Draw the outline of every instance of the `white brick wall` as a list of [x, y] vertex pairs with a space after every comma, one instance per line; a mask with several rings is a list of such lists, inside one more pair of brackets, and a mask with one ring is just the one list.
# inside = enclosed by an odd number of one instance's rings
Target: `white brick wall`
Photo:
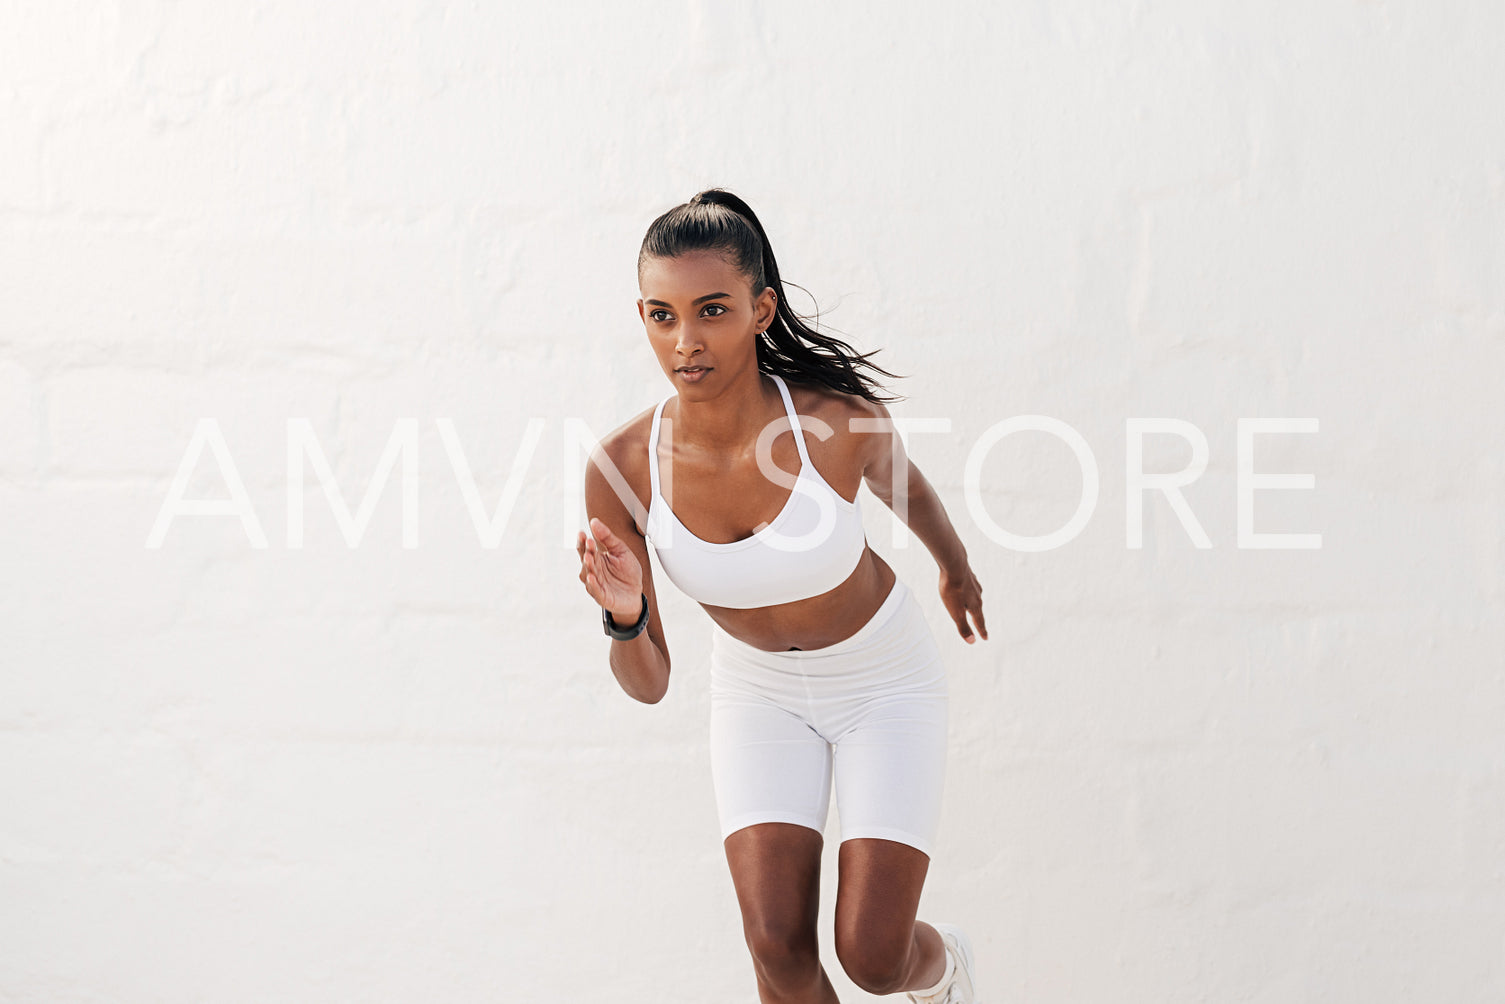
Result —
[[[916, 436], [912, 455], [942, 492], [985, 586], [991, 641], [966, 647], [946, 618], [923, 547], [893, 548], [890, 518], [869, 495], [869, 539], [919, 594], [948, 659], [956, 710], [945, 814], [921, 915], [970, 928], [989, 1001], [1489, 1002], [1505, 996], [1505, 694], [1500, 376], [1505, 370], [1505, 103], [1498, 95], [1505, 15], [1495, 2], [1035, 5], [604, 3], [145, 3], [13, 3], [0, 10], [0, 996], [18, 1002], [754, 1001], [756, 996], [716, 826], [705, 745], [709, 620], [661, 577], [661, 605], [676, 669], [667, 700], [648, 708], [621, 694], [565, 532], [580, 457], [564, 436], [571, 417], [601, 435], [668, 392], [633, 308], [636, 247], [651, 218], [705, 186], [732, 187], [764, 217], [786, 276], [814, 293], [828, 323], [901, 374], [899, 416], [949, 416], [952, 433]], [[1082, 536], [1045, 554], [1004, 550], [968, 515], [962, 469], [987, 427], [1019, 413], [1059, 417], [1087, 438], [1103, 481]], [[396, 470], [357, 548], [347, 548], [312, 468], [305, 470], [305, 546], [287, 548], [287, 421], [307, 418], [353, 511], [400, 419], [418, 421], [419, 547], [405, 550]], [[1125, 422], [1132, 417], [1178, 417], [1208, 436], [1208, 472], [1183, 491], [1214, 547], [1195, 549], [1163, 498], [1146, 499], [1143, 550], [1125, 548]], [[1049, 532], [1073, 511], [1081, 476], [1059, 443], [1024, 434], [998, 443], [983, 466], [981, 494], [994, 518], [1020, 533]], [[254, 550], [234, 518], [180, 517], [157, 550], [144, 546], [195, 426], [216, 418], [269, 546]], [[1256, 470], [1315, 476], [1314, 490], [1257, 494], [1257, 530], [1323, 534], [1320, 551], [1237, 549], [1237, 421], [1248, 416], [1317, 417], [1318, 434], [1259, 437]], [[488, 512], [497, 503], [530, 418], [545, 428], [500, 546], [481, 547], [435, 422], [452, 419]], [[1191, 456], [1184, 442], [1150, 437], [1146, 469], [1173, 472]], [[839, 821], [832, 811], [821, 934], [829, 950]], [[227, 495], [206, 451], [188, 497]], [[872, 999], [854, 990], [826, 952], [844, 1001]]]

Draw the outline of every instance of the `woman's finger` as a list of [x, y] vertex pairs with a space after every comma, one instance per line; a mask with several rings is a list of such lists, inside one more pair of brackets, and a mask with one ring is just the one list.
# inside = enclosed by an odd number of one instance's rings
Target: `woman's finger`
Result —
[[622, 576], [617, 562], [609, 552], [601, 551], [596, 551], [587, 556], [591, 573], [595, 575], [604, 590], [609, 586], [614, 589], [622, 582]]
[[600, 550], [614, 561], [619, 561], [630, 555], [631, 551], [626, 542], [622, 540], [606, 525], [597, 520], [601, 530], [597, 534]]
[[968, 625], [966, 617], [966, 610], [963, 605], [958, 612], [953, 615], [956, 625], [961, 636], [970, 643], [974, 642], [973, 634], [970, 626]]

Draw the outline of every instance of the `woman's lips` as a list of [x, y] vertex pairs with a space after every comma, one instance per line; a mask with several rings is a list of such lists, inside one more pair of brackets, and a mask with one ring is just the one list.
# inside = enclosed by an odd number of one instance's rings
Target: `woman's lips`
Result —
[[704, 375], [712, 369], [708, 367], [697, 367], [693, 368], [683, 368], [676, 371], [681, 378], [687, 382], [696, 382], [704, 377]]

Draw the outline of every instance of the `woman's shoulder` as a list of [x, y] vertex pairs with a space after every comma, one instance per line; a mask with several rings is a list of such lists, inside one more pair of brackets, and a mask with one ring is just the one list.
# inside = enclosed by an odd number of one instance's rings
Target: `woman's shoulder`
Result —
[[[647, 449], [655, 405], [648, 407], [601, 437], [588, 462], [586, 475], [588, 496], [593, 490], [604, 492], [609, 490], [632, 516], [639, 533], [643, 532], [647, 510], [645, 502], [651, 491], [651, 479]], [[624, 497], [621, 484], [624, 480], [631, 499]]]
[[614, 472], [602, 470], [599, 460], [602, 456], [628, 484], [640, 498], [645, 498], [649, 489], [650, 477], [648, 446], [655, 405], [646, 408], [598, 439], [597, 455], [592, 455], [592, 465], [598, 474], [603, 474], [611, 481]]
[[852, 428], [852, 419], [872, 419], [889, 417], [889, 412], [883, 404], [872, 401], [860, 395], [839, 390], [820, 383], [796, 382], [791, 378], [785, 378], [797, 414], [816, 417], [840, 432], [857, 431]]
[[652, 420], [658, 403], [647, 407], [600, 438], [600, 447], [624, 474], [640, 465], [643, 472], [647, 471], [647, 447], [650, 436]]
[[[838, 390], [823, 384], [797, 384], [787, 381], [796, 413], [802, 416], [807, 445], [816, 466], [828, 483], [846, 499], [855, 499], [863, 473], [872, 461], [874, 450], [886, 449], [881, 438], [872, 434], [883, 430], [884, 426], [876, 421], [890, 417], [886, 407], [859, 395]], [[821, 423], [825, 428], [811, 428], [811, 420]]]

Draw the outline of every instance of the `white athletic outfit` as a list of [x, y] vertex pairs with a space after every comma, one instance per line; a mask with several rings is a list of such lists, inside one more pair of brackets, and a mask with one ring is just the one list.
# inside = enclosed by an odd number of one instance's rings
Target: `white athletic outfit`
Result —
[[[712, 625], [710, 751], [722, 838], [745, 826], [772, 821], [795, 823], [823, 832], [834, 774], [842, 838], [879, 837], [906, 843], [929, 855], [934, 844], [941, 804], [947, 745], [947, 679], [939, 650], [915, 596], [897, 579], [876, 613], [851, 636], [819, 649], [769, 652], [747, 644]], [[651, 496], [646, 534], [671, 582], [701, 604], [738, 608], [769, 606], [818, 595], [844, 582], [864, 553], [865, 539], [858, 502], [842, 499], [813, 466], [786, 383], [770, 373], [783, 398], [802, 466], [784, 509], [751, 537], [728, 543], [707, 542], [689, 533], [660, 494], [658, 439], [665, 398], [655, 408], [649, 440]]]

